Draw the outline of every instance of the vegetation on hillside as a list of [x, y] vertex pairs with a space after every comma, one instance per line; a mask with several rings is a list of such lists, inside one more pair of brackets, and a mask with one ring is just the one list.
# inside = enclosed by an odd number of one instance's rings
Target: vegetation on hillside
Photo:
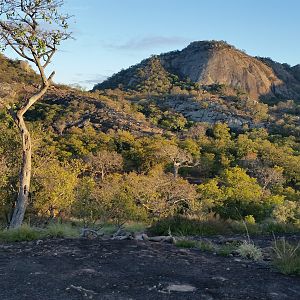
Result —
[[[58, 86], [46, 95], [43, 101], [29, 111], [26, 119], [33, 136], [33, 180], [26, 220], [34, 225], [54, 219], [78, 221], [88, 225], [110, 222], [120, 225], [130, 221], [139, 221], [149, 224], [166, 222], [161, 233], [166, 233], [169, 226], [179, 231], [186, 229], [173, 225], [174, 220], [180, 224], [179, 219], [203, 224], [198, 229], [215, 233], [219, 231], [236, 232], [237, 221], [244, 220], [257, 232], [299, 230], [300, 202], [299, 139], [300, 125], [298, 119], [299, 105], [292, 100], [279, 102], [276, 106], [253, 101], [242, 91], [220, 84], [200, 86], [187, 79], [181, 79], [165, 72], [158, 58], [154, 57], [144, 63], [135, 80], [136, 91], [123, 89], [119, 84], [116, 88], [94, 92], [86, 92]], [[18, 171], [20, 164], [19, 155], [22, 149], [11, 118], [3, 109], [0, 114], [0, 216], [3, 227], [9, 224], [18, 189]], [[251, 120], [255, 126], [245, 126], [233, 129], [220, 122], [213, 124], [191, 121], [188, 117], [168, 107], [168, 101], [175, 98], [185, 101], [192, 99], [204, 108], [218, 104], [222, 109]], [[20, 74], [19, 82], [12, 81], [20, 86], [28, 84]], [[2, 81], [10, 84], [10, 78]], [[193, 231], [194, 226], [187, 225]]]
[[[34, 223], [47, 219], [60, 218], [68, 220], [75, 218], [89, 224], [111, 221], [120, 224], [132, 220], [151, 222], [174, 216], [182, 216], [204, 220], [213, 217], [237, 220], [251, 216], [252, 222], [276, 222], [298, 226], [300, 209], [299, 197], [300, 170], [299, 144], [295, 136], [284, 137], [277, 134], [271, 134], [264, 128], [234, 132], [225, 124], [208, 125], [202, 123], [175, 125], [181, 118], [168, 119], [169, 123], [153, 120], [153, 116], [143, 109], [138, 114], [144, 113], [144, 119], [163, 129], [164, 134], [140, 135], [119, 129], [102, 132], [89, 123], [80, 128], [75, 126], [58, 131], [53, 124], [59, 122], [73, 105], [41, 104], [48, 106], [50, 110], [33, 109], [30, 114], [30, 125], [34, 139], [34, 152], [33, 183], [27, 219]], [[9, 116], [2, 111], [0, 129], [0, 174], [1, 216], [3, 225], [9, 221], [18, 187], [17, 182], [19, 159], [18, 151], [20, 144]], [[133, 106], [132, 115], [136, 114]]]

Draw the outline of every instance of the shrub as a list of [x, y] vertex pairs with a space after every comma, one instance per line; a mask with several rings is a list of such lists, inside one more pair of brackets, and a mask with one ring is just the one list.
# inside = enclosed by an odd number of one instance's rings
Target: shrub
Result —
[[294, 201], [290, 201], [286, 200], [283, 204], [277, 206], [272, 213], [274, 218], [279, 222], [282, 223], [295, 223], [299, 222], [300, 212], [300, 205], [298, 202]]
[[222, 217], [226, 219], [230, 218], [237, 220], [242, 216], [254, 215], [252, 221], [256, 219], [261, 221], [265, 216], [264, 202], [262, 201], [263, 191], [255, 178], [251, 178], [246, 172], [245, 170], [239, 167], [225, 169], [220, 176], [210, 180], [206, 183], [198, 185], [198, 191], [200, 202], [208, 211], [213, 211], [217, 213]]
[[254, 217], [252, 216], [254, 215], [246, 215], [248, 216], [244, 216], [246, 217], [244, 218], [246, 223], [249, 224], [255, 224], [256, 222]]
[[262, 260], [263, 256], [261, 249], [253, 244], [253, 243], [249, 241], [245, 241], [238, 247], [237, 251], [239, 254], [241, 256], [245, 258], [251, 259], [255, 261], [257, 261]]

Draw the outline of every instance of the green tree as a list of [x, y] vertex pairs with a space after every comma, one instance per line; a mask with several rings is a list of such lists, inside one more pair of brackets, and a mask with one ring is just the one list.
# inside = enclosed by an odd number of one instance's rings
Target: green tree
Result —
[[251, 178], [242, 168], [236, 167], [224, 170], [219, 177], [208, 181], [207, 183], [199, 185], [198, 190], [200, 201], [204, 206], [221, 215], [222, 217], [227, 218], [239, 219], [240, 217], [252, 214], [260, 217], [263, 213], [263, 191], [255, 178]]
[[71, 209], [72, 205], [75, 200], [75, 190], [78, 183], [79, 170], [79, 166], [72, 166], [66, 163], [62, 164], [57, 160], [49, 160], [47, 163], [47, 167], [41, 166], [42, 167], [37, 166], [36, 171], [33, 177], [34, 180], [33, 201], [34, 208], [43, 216], [47, 215], [51, 218], [59, 216], [65, 213], [69, 213]]

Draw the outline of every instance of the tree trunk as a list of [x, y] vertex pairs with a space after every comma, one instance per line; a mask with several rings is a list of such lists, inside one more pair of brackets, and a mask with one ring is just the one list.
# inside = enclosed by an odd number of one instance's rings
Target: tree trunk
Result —
[[19, 176], [20, 178], [20, 183], [18, 195], [13, 214], [10, 224], [9, 229], [16, 228], [21, 226], [24, 219], [26, 208], [28, 203], [30, 187], [31, 175], [31, 156], [32, 152], [31, 145], [31, 137], [29, 132], [24, 121], [23, 116], [18, 116], [16, 122], [20, 131], [22, 139], [22, 151], [23, 149], [22, 162]]
[[101, 181], [104, 181], [105, 174], [104, 169], [101, 169]]
[[173, 175], [175, 179], [178, 178], [178, 175], [180, 164], [176, 162], [174, 162], [173, 165]]

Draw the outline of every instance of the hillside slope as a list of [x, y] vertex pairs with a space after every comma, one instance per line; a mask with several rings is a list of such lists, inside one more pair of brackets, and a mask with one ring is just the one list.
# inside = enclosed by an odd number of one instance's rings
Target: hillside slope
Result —
[[[45, 125], [52, 129], [56, 132], [61, 134], [69, 129], [76, 128], [82, 128], [86, 126], [91, 126], [98, 131], [106, 132], [110, 130], [127, 130], [137, 135], [144, 134], [148, 134], [161, 133], [161, 130], [147, 122], [142, 114], [136, 113], [131, 109], [130, 104], [125, 101], [115, 101], [110, 97], [100, 96], [96, 94], [88, 93], [64, 86], [58, 85], [54, 85], [49, 90], [43, 99], [37, 103], [26, 115], [26, 119], [30, 121], [36, 121], [43, 120]], [[39, 83], [39, 78], [26, 61], [12, 60], [0, 54], [0, 96], [8, 102], [21, 103], [30, 95], [34, 93]]]

